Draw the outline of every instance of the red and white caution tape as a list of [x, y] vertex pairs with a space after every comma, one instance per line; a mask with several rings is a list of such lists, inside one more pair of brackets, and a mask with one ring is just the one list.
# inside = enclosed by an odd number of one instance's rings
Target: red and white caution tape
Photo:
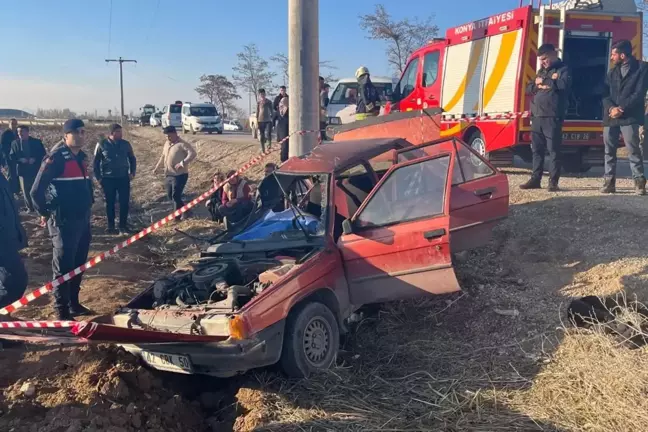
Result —
[[116, 245], [111, 249], [94, 257], [84, 264], [79, 267], [35, 290], [24, 296], [20, 299], [5, 307], [0, 310], [0, 315], [6, 315], [24, 306], [78, 275], [95, 266], [101, 262], [149, 234], [157, 230], [166, 224], [206, 199], [213, 193], [224, 185], [230, 180], [246, 171], [253, 166], [259, 163], [269, 155], [275, 151], [279, 150], [282, 143], [289, 139], [289, 137], [296, 134], [303, 135], [310, 133], [320, 133], [319, 129], [294, 132], [279, 142], [277, 146], [268, 149], [252, 159], [241, 167], [232, 175], [210, 189], [189, 203], [124, 241]]
[[530, 117], [530, 111], [524, 111], [522, 112], [516, 112], [498, 113], [479, 115], [476, 116], [472, 115], [442, 115], [443, 121], [447, 122], [460, 121], [464, 120], [465, 121], [493, 120], [505, 120], [519, 118], [523, 118]]
[[9, 329], [34, 329], [57, 328], [72, 328], [83, 324], [83, 322], [71, 321], [9, 321], [5, 322], [0, 322], [0, 328]]

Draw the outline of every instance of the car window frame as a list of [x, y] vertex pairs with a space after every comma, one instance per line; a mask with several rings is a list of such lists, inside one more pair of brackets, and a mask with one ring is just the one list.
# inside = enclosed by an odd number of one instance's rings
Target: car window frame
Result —
[[[384, 175], [372, 190], [368, 196], [350, 219], [354, 232], [362, 232], [370, 230], [387, 228], [399, 224], [407, 224], [423, 220], [431, 220], [448, 216], [445, 209], [447, 208], [446, 204], [449, 199], [446, 195], [448, 182], [448, 177], [454, 167], [452, 163], [452, 158], [453, 152], [445, 151], [437, 154], [419, 158], [393, 165]], [[445, 157], [449, 159], [444, 186], [444, 196], [442, 206], [444, 210], [440, 213], [432, 216], [424, 216], [404, 221], [398, 221], [379, 225], [367, 226], [361, 226], [357, 225], [357, 219], [369, 204], [374, 197], [389, 179], [392, 174], [399, 169], [404, 168], [408, 166], [426, 162], [430, 160], [438, 159]]]

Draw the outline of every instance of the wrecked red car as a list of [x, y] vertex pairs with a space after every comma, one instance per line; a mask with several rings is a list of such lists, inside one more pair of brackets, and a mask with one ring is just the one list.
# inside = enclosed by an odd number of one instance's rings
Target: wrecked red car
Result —
[[451, 253], [482, 245], [489, 240], [493, 226], [508, 214], [508, 179], [459, 139], [448, 138], [413, 147], [406, 140], [391, 138], [324, 143], [305, 156], [292, 158], [260, 183], [256, 208], [242, 226], [209, 247], [189, 268], [177, 271], [156, 282], [113, 315], [87, 325], [78, 334], [89, 339], [117, 341], [154, 368], [181, 373], [195, 373], [226, 377], [279, 362], [289, 376], [302, 377], [331, 366], [337, 356], [340, 334], [347, 330], [348, 318], [363, 305], [431, 294], [449, 293], [460, 290], [451, 262]]

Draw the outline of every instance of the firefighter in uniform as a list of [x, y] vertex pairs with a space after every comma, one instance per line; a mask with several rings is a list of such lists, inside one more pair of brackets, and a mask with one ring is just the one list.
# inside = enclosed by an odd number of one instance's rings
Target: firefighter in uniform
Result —
[[358, 101], [356, 107], [356, 120], [362, 120], [372, 116], [378, 116], [380, 111], [380, 100], [378, 91], [371, 81], [368, 68], [362, 66], [356, 70], [355, 76], [358, 82]]
[[561, 151], [562, 141], [562, 127], [567, 108], [569, 91], [571, 86], [571, 78], [569, 69], [558, 57], [554, 46], [550, 44], [544, 44], [538, 50], [541, 67], [534, 81], [530, 82], [527, 88], [527, 93], [532, 94], [533, 98], [531, 108], [531, 126], [532, 138], [533, 166], [531, 178], [525, 183], [520, 185], [521, 189], [540, 189], [544, 168], [545, 154], [548, 150], [550, 157], [549, 178], [548, 191], [555, 192], [559, 190], [558, 183], [560, 178], [562, 157]]
[[[52, 267], [55, 279], [84, 264], [87, 260], [91, 236], [90, 218], [92, 205], [94, 201], [92, 183], [87, 170], [87, 156], [82, 150], [85, 135], [84, 124], [80, 119], [71, 119], [66, 121], [63, 128], [64, 140], [53, 147], [51, 151], [44, 159], [31, 191], [32, 200], [37, 211], [47, 223], [47, 227], [53, 244], [53, 252]], [[69, 320], [75, 316], [91, 314], [89, 310], [80, 304], [79, 297], [82, 273], [54, 288], [55, 308], [60, 320]]]

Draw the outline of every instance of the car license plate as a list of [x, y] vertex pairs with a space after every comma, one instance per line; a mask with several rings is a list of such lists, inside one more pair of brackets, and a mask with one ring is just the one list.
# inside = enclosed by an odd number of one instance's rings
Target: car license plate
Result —
[[147, 364], [156, 369], [172, 372], [188, 374], [193, 374], [193, 368], [189, 357], [185, 355], [161, 353], [156, 352], [142, 351], [141, 355], [143, 359]]
[[583, 133], [563, 133], [563, 140], [574, 141], [587, 141], [591, 139], [592, 137], [590, 133], [585, 132]]

